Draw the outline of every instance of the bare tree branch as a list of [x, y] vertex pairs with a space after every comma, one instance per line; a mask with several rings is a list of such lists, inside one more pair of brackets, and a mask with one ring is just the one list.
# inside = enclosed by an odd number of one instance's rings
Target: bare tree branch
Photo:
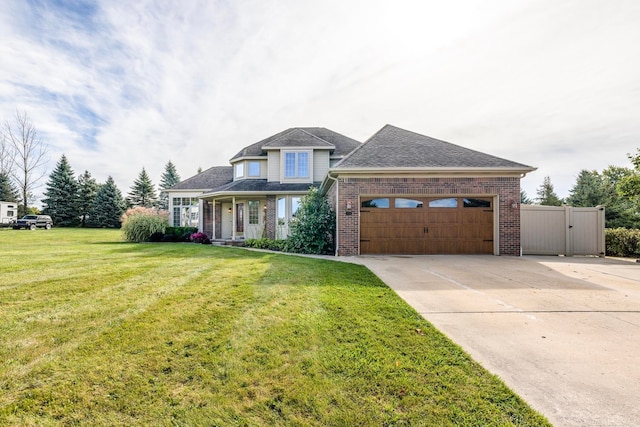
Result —
[[0, 129], [0, 174], [10, 176], [13, 168], [15, 153], [13, 149], [12, 145], [10, 145], [7, 137], [2, 129]]
[[9, 121], [5, 122], [4, 134], [12, 146], [15, 155], [14, 160], [15, 166], [12, 171], [12, 175], [16, 182], [20, 188], [23, 214], [27, 212], [29, 198], [38, 181], [43, 178], [46, 173], [43, 167], [47, 162], [46, 155], [46, 146], [40, 137], [38, 132], [26, 112], [16, 111], [15, 122], [13, 126]]

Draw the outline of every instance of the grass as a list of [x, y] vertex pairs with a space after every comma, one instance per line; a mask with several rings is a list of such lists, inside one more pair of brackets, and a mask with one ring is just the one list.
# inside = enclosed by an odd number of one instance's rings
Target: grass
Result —
[[122, 242], [119, 231], [68, 229], [21, 231], [0, 229], [0, 425], [172, 425], [252, 426], [256, 425], [331, 426], [453, 425], [457, 426], [548, 425], [547, 421], [410, 308], [363, 266], [308, 258], [192, 244], [131, 244]]

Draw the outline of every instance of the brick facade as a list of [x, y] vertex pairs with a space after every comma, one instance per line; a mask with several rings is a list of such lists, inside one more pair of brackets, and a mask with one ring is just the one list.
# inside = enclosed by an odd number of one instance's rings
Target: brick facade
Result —
[[[498, 222], [499, 247], [498, 255], [520, 256], [520, 177], [486, 177], [436, 178], [419, 177], [413, 178], [395, 178], [379, 177], [377, 178], [338, 178], [338, 183], [329, 190], [327, 195], [331, 204], [335, 205], [337, 192], [337, 238], [338, 242], [337, 255], [344, 256], [359, 255], [359, 211], [361, 195], [416, 195], [429, 196], [433, 195], [462, 196], [480, 195], [485, 196], [498, 196], [498, 203], [493, 209], [499, 213]], [[346, 210], [349, 203], [352, 210]]]
[[266, 199], [266, 206], [265, 225], [266, 237], [270, 239], [276, 239], [276, 220], [277, 222], [276, 214], [276, 195], [268, 195]]

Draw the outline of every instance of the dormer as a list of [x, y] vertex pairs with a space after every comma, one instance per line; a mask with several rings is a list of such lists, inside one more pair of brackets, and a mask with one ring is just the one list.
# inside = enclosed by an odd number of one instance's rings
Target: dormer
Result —
[[283, 184], [294, 184], [320, 182], [324, 179], [330, 166], [360, 144], [356, 141], [324, 128], [291, 128], [246, 147], [230, 160], [234, 170], [234, 181], [246, 179], [265, 179], [269, 182], [275, 182]]

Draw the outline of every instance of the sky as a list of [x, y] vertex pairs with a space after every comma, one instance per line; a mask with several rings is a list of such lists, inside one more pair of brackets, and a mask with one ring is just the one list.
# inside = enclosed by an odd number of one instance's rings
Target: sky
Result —
[[198, 169], [227, 164], [240, 149], [290, 127], [320, 126], [363, 141], [388, 124], [538, 168], [522, 180], [522, 187], [531, 198], [548, 175], [559, 197], [567, 197], [581, 169], [601, 171], [610, 165], [632, 167], [627, 156], [640, 148], [640, 0], [365, 0], [92, 0], [3, 0], [0, 15], [0, 122], [12, 121], [17, 111], [26, 112], [48, 147], [47, 173], [36, 193], [42, 193], [48, 176], [64, 153], [77, 175], [87, 170], [101, 183], [111, 175], [125, 196], [143, 167], [157, 186], [167, 161], [173, 161], [182, 179], [195, 175]]

